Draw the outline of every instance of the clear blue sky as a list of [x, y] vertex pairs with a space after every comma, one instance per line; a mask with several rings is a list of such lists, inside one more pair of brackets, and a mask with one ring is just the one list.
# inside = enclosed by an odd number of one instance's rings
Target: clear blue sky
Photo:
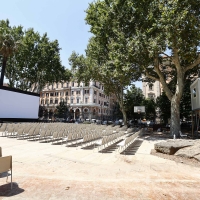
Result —
[[[62, 63], [65, 67], [70, 68], [68, 63], [68, 59], [72, 52], [75, 51], [80, 54], [85, 54], [85, 50], [87, 46], [88, 40], [91, 36], [89, 32], [89, 27], [84, 20], [86, 15], [85, 11], [90, 3], [94, 0], [6, 0], [1, 2], [0, 20], [9, 19], [11, 25], [14, 26], [23, 25], [24, 29], [33, 28], [37, 31], [42, 35], [46, 32], [51, 41], [57, 39], [62, 50], [60, 52]], [[138, 87], [142, 85], [141, 84], [137, 84]]]

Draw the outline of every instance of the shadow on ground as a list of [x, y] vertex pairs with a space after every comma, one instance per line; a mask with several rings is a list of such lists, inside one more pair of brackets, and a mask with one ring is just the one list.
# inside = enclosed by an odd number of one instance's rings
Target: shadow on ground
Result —
[[11, 191], [11, 183], [3, 184], [5, 185], [0, 185], [0, 197], [9, 197], [17, 195], [25, 191], [24, 189], [20, 188], [19, 188], [17, 183], [13, 182], [13, 186]]
[[132, 143], [129, 147], [122, 152], [121, 153], [121, 154], [126, 155], [135, 155], [135, 154], [141, 145], [143, 141], [141, 140], [136, 140], [136, 141]]

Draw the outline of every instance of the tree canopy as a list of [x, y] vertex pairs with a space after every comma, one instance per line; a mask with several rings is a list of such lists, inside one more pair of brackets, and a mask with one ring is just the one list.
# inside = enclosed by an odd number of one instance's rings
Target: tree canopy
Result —
[[11, 33], [10, 34], [15, 42], [16, 41], [20, 40], [20, 45], [16, 53], [14, 50], [7, 60], [5, 74], [9, 82], [9, 86], [17, 88], [24, 90], [30, 90], [39, 93], [46, 84], [61, 81], [67, 81], [71, 76], [70, 70], [66, 69], [61, 63], [60, 56], [60, 49], [59, 44], [57, 40], [52, 41], [51, 42], [46, 33], [41, 36], [38, 32], [35, 32], [33, 28], [23, 31], [23, 27], [11, 27], [8, 20], [6, 21], [0, 21], [0, 26], [1, 30], [6, 30], [4, 24], [7, 23], [7, 29], [9, 29]]
[[[121, 52], [126, 52], [126, 56], [123, 57], [123, 62], [118, 66], [114, 65], [115, 69], [125, 70], [130, 76], [135, 77], [135, 73], [139, 71], [152, 81], [161, 81], [162, 87], [171, 103], [171, 133], [178, 135], [180, 128], [180, 103], [185, 83], [188, 78], [197, 74], [197, 69], [200, 62], [199, 46], [200, 36], [200, 1], [180, 0], [147, 0], [143, 1], [139, 0], [103, 0], [99, 0], [90, 4], [87, 10], [86, 22], [91, 26], [91, 32], [95, 35], [95, 39], [100, 45], [96, 46], [103, 52], [99, 58], [100, 63], [108, 60], [113, 64], [112, 58], [117, 61]], [[167, 84], [172, 81], [176, 85], [172, 91]], [[110, 46], [114, 49], [113, 57], [108, 53]]]

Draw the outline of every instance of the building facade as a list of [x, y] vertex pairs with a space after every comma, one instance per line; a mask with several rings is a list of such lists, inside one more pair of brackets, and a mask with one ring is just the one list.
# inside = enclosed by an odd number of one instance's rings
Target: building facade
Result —
[[142, 88], [143, 94], [145, 97], [146, 98], [151, 98], [155, 100], [157, 100], [155, 99], [161, 95], [162, 88], [161, 85], [162, 84], [158, 81], [153, 82], [155, 83], [150, 84], [146, 82], [143, 82], [142, 84]]
[[89, 119], [112, 120], [114, 116], [113, 117], [113, 113], [115, 108], [115, 97], [111, 95], [107, 96], [104, 92], [104, 86], [98, 82], [90, 81], [87, 86], [84, 82], [79, 83], [75, 82], [55, 83], [50, 85], [46, 85], [40, 94], [40, 105], [46, 108], [50, 112], [56, 113], [56, 106], [63, 102], [67, 105], [68, 109], [68, 113], [66, 113], [67, 118], [72, 119], [77, 119], [84, 120]]

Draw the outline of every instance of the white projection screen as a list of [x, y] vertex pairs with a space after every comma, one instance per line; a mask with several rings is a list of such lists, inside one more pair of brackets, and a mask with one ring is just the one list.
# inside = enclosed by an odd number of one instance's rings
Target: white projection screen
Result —
[[18, 121], [17, 119], [21, 119], [21, 121], [25, 120], [26, 122], [29, 118], [31, 120], [38, 119], [39, 101], [39, 94], [29, 92], [25, 92], [20, 90], [8, 88], [4, 86], [0, 87], [0, 119], [12, 119]]

